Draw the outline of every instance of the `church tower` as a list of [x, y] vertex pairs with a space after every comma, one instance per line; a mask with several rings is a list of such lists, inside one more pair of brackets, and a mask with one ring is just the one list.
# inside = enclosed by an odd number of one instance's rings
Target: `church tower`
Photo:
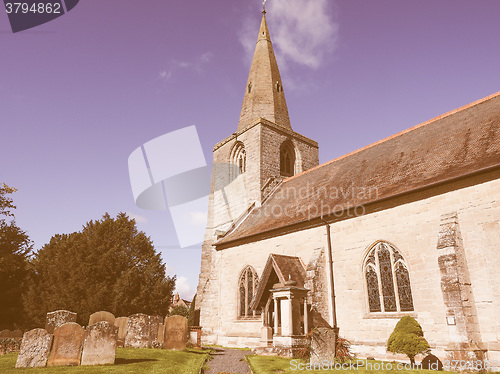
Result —
[[204, 328], [204, 336], [217, 329], [217, 309], [220, 304], [218, 298], [219, 289], [218, 280], [218, 255], [213, 244], [244, 219], [251, 210], [260, 207], [264, 200], [283, 179], [293, 176], [318, 165], [318, 143], [292, 130], [285, 97], [284, 89], [273, 48], [264, 10], [251, 67], [244, 93], [242, 107], [238, 125], [235, 132], [214, 146], [213, 151], [212, 189], [209, 199], [208, 222], [202, 252], [202, 262], [197, 295], [196, 306], [201, 312], [201, 324]]

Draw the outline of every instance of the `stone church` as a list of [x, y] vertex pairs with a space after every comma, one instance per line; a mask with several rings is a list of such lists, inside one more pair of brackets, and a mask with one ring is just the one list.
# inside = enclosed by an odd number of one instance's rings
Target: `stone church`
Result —
[[318, 143], [292, 130], [282, 83], [264, 12], [236, 131], [213, 147], [214, 164], [207, 230], [204, 241], [196, 305], [200, 310], [203, 343], [239, 347], [291, 347], [316, 326], [336, 327], [360, 357], [387, 358], [386, 343], [398, 320], [405, 315], [413, 316], [421, 325], [434, 354], [442, 359], [457, 358], [500, 360], [500, 174], [500, 92], [321, 165], [318, 156]]

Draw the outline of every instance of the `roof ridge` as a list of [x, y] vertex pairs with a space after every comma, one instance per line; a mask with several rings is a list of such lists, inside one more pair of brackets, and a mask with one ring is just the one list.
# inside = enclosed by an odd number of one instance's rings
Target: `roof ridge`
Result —
[[483, 98], [450, 111], [426, 121], [399, 132], [390, 136], [343, 155], [307, 170], [288, 178], [284, 179], [281, 184], [282, 186], [291, 180], [320, 168], [327, 165], [368, 149], [385, 142], [432, 123], [457, 113], [478, 105], [490, 100], [500, 95], [500, 91], [497, 92]]

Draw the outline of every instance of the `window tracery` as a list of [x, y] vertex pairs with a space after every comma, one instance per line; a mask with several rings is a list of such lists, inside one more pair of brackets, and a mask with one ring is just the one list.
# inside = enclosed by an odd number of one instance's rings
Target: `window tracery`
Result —
[[369, 312], [405, 312], [414, 310], [408, 269], [403, 257], [399, 251], [389, 243], [383, 242], [379, 242], [371, 249], [366, 258], [364, 265], [364, 274], [367, 288]]
[[243, 270], [239, 278], [238, 291], [238, 317], [242, 318], [249, 317], [254, 317], [260, 315], [260, 311], [255, 311], [250, 308], [251, 302], [254, 296], [258, 286], [258, 276], [255, 270], [250, 266], [246, 266]]

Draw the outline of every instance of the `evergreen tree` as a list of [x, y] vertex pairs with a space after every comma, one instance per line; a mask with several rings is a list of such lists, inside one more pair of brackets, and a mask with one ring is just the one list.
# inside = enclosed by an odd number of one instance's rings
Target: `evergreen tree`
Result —
[[393, 332], [389, 338], [387, 345], [387, 350], [393, 353], [402, 353], [408, 356], [412, 365], [415, 363], [414, 358], [417, 354], [428, 352], [430, 347], [423, 335], [423, 331], [419, 323], [411, 316], [404, 316], [397, 323]]
[[33, 272], [25, 304], [34, 326], [43, 326], [45, 315], [49, 311], [65, 309], [78, 313], [78, 322], [87, 325], [90, 314], [105, 309], [117, 316], [126, 316], [137, 313], [163, 316], [168, 313], [172, 292], [175, 287], [175, 277], [166, 277], [165, 266], [162, 262], [160, 254], [156, 252], [150, 239], [136, 228], [135, 221], [130, 219], [122, 212], [114, 219], [106, 213], [101, 220], [88, 222], [81, 232], [54, 236], [34, 257], [32, 262]]
[[[17, 226], [13, 218], [9, 223], [6, 218], [0, 218], [0, 325], [0, 330], [20, 328], [24, 327], [22, 296], [25, 287], [28, 274], [28, 261], [31, 251], [32, 244], [26, 233]], [[15, 207], [12, 200], [8, 195], [17, 190], [4, 184], [0, 188], [0, 217], [14, 217], [12, 211]]]

